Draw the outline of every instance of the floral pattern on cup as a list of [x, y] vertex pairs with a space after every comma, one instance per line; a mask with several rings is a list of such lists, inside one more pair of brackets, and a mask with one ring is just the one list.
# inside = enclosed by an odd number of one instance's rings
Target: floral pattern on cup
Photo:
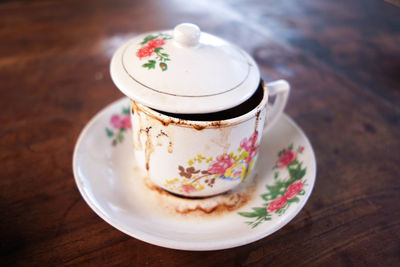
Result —
[[[300, 202], [299, 196], [304, 195], [305, 193], [304, 187], [307, 186], [306, 181], [302, 179], [306, 173], [306, 167], [303, 168], [303, 162], [298, 159], [299, 154], [303, 153], [305, 147], [299, 146], [295, 151], [293, 144], [292, 144], [278, 152], [278, 158], [273, 168], [275, 181], [273, 185], [266, 185], [267, 193], [261, 194], [261, 198], [266, 202], [260, 207], [255, 207], [249, 212], [238, 212], [238, 214], [244, 217], [253, 219], [254, 220], [245, 222], [254, 228], [265, 221], [271, 220], [272, 214], [276, 214], [280, 215], [284, 214], [291, 204]], [[287, 171], [288, 177], [280, 178], [284, 169]]]
[[169, 54], [160, 51], [164, 49], [163, 47], [165, 44], [166, 40], [173, 38], [170, 34], [160, 33], [157, 35], [150, 35], [146, 36], [140, 44], [141, 48], [137, 51], [136, 56], [141, 60], [144, 58], [151, 58], [141, 66], [148, 69], [155, 69], [158, 60], [158, 65], [162, 71], [166, 71], [168, 68], [167, 61], [170, 61]]
[[124, 139], [124, 135], [127, 130], [131, 129], [131, 125], [130, 114], [129, 108], [123, 108], [121, 114], [115, 114], [111, 116], [110, 121], [111, 127], [107, 127], [105, 128], [107, 137], [112, 138], [112, 145], [115, 146], [119, 143], [122, 143]]
[[[200, 154], [188, 160], [189, 167], [178, 165], [178, 177], [166, 181], [165, 186], [168, 189], [174, 192], [179, 192], [187, 194], [200, 191], [208, 187], [212, 188], [217, 178], [230, 181], [244, 180], [251, 171], [255, 161], [255, 158], [258, 152], [259, 144], [257, 144], [258, 132], [256, 131], [248, 138], [244, 138], [241, 142], [235, 153], [233, 152], [219, 155], [215, 158], [211, 157], [207, 157]], [[203, 165], [206, 164], [207, 168], [200, 168], [199, 165]]]

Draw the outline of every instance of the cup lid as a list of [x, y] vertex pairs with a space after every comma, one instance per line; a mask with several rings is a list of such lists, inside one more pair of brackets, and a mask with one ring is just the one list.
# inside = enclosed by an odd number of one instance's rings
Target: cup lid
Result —
[[111, 76], [115, 84], [122, 92], [132, 99], [152, 108], [172, 113], [209, 113], [224, 110], [235, 106], [247, 100], [257, 89], [260, 79], [259, 70], [254, 60], [242, 49], [222, 39], [207, 33], [200, 31], [199, 27], [193, 24], [183, 23], [175, 27], [173, 31], [165, 31], [146, 33], [133, 38], [117, 50], [112, 59], [110, 68]]

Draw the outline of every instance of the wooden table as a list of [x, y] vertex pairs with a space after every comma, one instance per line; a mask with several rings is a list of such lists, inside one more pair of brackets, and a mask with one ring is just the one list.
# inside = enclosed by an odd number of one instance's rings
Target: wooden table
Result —
[[[114, 265], [195, 266], [274, 265], [318, 265], [390, 266], [400, 265], [400, 8], [383, 1], [373, 0], [347, 0], [225, 1], [137, 1], [127, 0], [39, 1], [5, 1], [0, 4], [0, 124], [0, 248], [2, 265]], [[318, 165], [317, 183], [307, 205], [288, 225], [272, 235], [246, 246], [219, 251], [203, 252], [178, 251], [148, 244], [130, 237], [115, 229], [98, 217], [83, 200], [76, 187], [72, 172], [72, 155], [75, 141], [84, 126], [102, 107], [123, 96], [112, 83], [109, 74], [110, 57], [119, 45], [136, 34], [152, 30], [171, 28], [184, 20], [199, 24], [203, 30], [220, 36], [244, 48], [256, 59], [266, 80], [284, 78], [290, 81], [293, 89], [286, 112], [304, 129], [315, 149]]]

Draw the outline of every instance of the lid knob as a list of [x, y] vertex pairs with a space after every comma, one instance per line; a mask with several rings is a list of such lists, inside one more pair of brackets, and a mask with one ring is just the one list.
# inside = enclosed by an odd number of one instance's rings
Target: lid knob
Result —
[[178, 25], [174, 28], [173, 35], [174, 40], [179, 44], [179, 45], [187, 47], [195, 46], [199, 43], [200, 33], [200, 29], [197, 25], [189, 23], [183, 23]]

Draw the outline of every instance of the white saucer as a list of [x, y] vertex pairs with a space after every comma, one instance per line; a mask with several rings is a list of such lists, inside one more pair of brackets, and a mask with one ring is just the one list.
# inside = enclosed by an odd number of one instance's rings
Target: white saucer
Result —
[[[244, 245], [268, 236], [281, 228], [294, 218], [305, 204], [313, 188], [316, 176], [316, 164], [314, 152], [308, 139], [299, 127], [286, 115], [282, 116], [275, 127], [264, 135], [255, 176], [227, 194], [205, 199], [185, 199], [174, 196], [153, 186], [137, 168], [132, 154], [131, 130], [113, 128], [110, 120], [112, 116], [120, 114], [121, 121], [129, 106], [129, 98], [124, 98], [109, 105], [95, 116], [82, 131], [75, 147], [73, 159], [73, 169], [76, 183], [83, 197], [90, 207], [104, 220], [121, 231], [133, 237], [152, 244], [170, 248], [186, 250], [219, 250]], [[293, 183], [286, 183], [291, 176]], [[277, 162], [279, 151], [281, 161]], [[290, 162], [289, 167], [284, 166]]]

